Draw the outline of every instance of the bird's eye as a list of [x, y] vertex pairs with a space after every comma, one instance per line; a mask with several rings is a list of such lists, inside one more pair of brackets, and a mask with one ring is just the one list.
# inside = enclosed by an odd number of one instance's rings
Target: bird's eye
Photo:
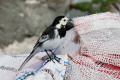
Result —
[[64, 21], [66, 21], [65, 19]]

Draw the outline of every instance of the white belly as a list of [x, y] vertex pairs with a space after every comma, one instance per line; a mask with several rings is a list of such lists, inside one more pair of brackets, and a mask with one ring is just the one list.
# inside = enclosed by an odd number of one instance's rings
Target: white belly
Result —
[[59, 39], [61, 38], [57, 38], [55, 39], [49, 40], [43, 43], [42, 47], [41, 45], [41, 50], [46, 50], [44, 49], [49, 50], [52, 49], [50, 50], [58, 48], [61, 43], [63, 40], [63, 38]]

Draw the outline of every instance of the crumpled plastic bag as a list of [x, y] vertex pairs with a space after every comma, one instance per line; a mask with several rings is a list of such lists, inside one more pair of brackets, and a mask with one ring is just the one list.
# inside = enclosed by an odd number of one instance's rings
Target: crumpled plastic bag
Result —
[[[32, 70], [38, 69], [41, 65], [43, 61], [42, 59], [41, 61], [41, 57], [40, 57], [42, 53], [45, 53], [43, 52], [42, 52], [38, 54], [27, 63], [29, 64], [26, 64], [26, 65], [22, 70], [18, 72], [17, 70], [21, 64], [28, 55], [22, 55], [10, 56], [4, 55], [2, 56], [1, 54], [0, 61], [1, 61], [0, 64], [0, 79], [5, 80], [15, 80], [21, 76], [25, 74], [25, 72], [34, 71]], [[49, 80], [47, 79], [52, 80], [63, 80], [63, 78], [64, 77], [60, 76], [65, 74], [66, 67], [63, 62], [59, 63], [55, 61], [55, 62], [54, 64], [51, 60], [50, 62], [46, 63], [44, 67], [37, 73], [34, 74], [36, 75], [31, 75], [25, 78], [24, 80]], [[68, 59], [66, 55], [59, 55], [58, 57], [62, 59], [64, 61], [68, 61]], [[60, 71], [62, 72], [57, 72]]]

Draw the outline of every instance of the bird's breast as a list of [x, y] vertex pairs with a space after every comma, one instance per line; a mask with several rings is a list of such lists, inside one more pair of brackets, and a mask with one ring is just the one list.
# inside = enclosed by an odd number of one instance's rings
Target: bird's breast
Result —
[[56, 39], [52, 39], [45, 42], [43, 44], [41, 47], [42, 51], [43, 50], [47, 49], [46, 50], [52, 49], [50, 50], [55, 49], [58, 47], [59, 47], [59, 46], [63, 40], [63, 38], [54, 38]]

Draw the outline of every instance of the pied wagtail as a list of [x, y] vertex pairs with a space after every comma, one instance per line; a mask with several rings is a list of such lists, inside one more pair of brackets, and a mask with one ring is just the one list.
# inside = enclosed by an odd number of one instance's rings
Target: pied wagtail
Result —
[[56, 17], [52, 24], [47, 28], [45, 30], [40, 37], [33, 48], [33, 49], [29, 56], [27, 57], [18, 70], [18, 71], [22, 69], [25, 64], [37, 53], [41, 51], [45, 51], [50, 59], [51, 59], [51, 57], [48, 53], [49, 50], [52, 54], [52, 55], [56, 56], [55, 55], [52, 51], [54, 49], [58, 48], [61, 43], [63, 40], [66, 34], [66, 30], [67, 31], [74, 27], [74, 26], [71, 19], [70, 19], [65, 16], [59, 16], [57, 17]]

